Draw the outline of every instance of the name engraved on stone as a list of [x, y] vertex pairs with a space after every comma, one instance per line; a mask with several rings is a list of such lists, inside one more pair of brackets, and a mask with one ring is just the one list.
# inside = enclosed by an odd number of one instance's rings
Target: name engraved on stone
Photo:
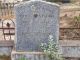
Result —
[[[42, 17], [46, 17], [44, 18], [49, 17], [51, 17], [49, 18], [54, 17], [54, 15], [48, 14], [47, 15], [41, 14], [42, 15], [35, 13], [37, 14], [33, 14], [33, 18], [35, 16]], [[18, 15], [19, 17], [23, 17], [26, 18], [31, 16], [25, 15]]]

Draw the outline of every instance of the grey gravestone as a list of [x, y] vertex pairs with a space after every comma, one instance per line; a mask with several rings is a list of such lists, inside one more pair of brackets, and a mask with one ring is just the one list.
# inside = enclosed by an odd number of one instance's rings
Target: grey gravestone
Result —
[[40, 44], [46, 42], [47, 44], [49, 35], [53, 35], [53, 38], [57, 41], [59, 37], [59, 6], [57, 4], [53, 3], [51, 3], [43, 1], [27, 1], [29, 2], [22, 3], [20, 4], [15, 6], [16, 21], [16, 43], [15, 41], [16, 45], [16, 50], [19, 51], [41, 51], [40, 46]]

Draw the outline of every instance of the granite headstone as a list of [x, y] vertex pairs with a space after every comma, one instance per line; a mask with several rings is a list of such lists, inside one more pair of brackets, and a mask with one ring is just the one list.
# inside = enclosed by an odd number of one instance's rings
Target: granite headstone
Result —
[[16, 23], [16, 43], [15, 41], [16, 47], [16, 51], [41, 51], [40, 46], [41, 43], [47, 43], [48, 41], [48, 39], [49, 35], [53, 35], [53, 37], [57, 42], [59, 39], [59, 6], [57, 4], [43, 1], [27, 1], [29, 2], [24, 2], [19, 4], [15, 6]]

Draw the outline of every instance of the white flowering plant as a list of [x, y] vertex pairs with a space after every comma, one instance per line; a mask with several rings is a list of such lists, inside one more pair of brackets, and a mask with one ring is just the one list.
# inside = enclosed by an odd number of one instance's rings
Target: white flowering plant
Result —
[[53, 37], [54, 36], [50, 35], [48, 40], [50, 41], [47, 43], [41, 43], [41, 46], [40, 46], [42, 50], [49, 58], [49, 60], [63, 60], [62, 56], [60, 55], [58, 51], [59, 51], [59, 47], [57, 41], [53, 39]]

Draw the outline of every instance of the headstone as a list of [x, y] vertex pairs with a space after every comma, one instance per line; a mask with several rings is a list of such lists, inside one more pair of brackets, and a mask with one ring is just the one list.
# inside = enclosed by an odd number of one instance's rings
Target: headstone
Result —
[[16, 51], [41, 51], [40, 46], [41, 43], [47, 43], [48, 41], [48, 39], [49, 35], [53, 35], [53, 37], [57, 42], [59, 39], [59, 6], [57, 4], [53, 3], [51, 3], [43, 1], [27, 1], [29, 2], [22, 3], [18, 5], [15, 6], [16, 21], [16, 43], [15, 41], [16, 47]]

